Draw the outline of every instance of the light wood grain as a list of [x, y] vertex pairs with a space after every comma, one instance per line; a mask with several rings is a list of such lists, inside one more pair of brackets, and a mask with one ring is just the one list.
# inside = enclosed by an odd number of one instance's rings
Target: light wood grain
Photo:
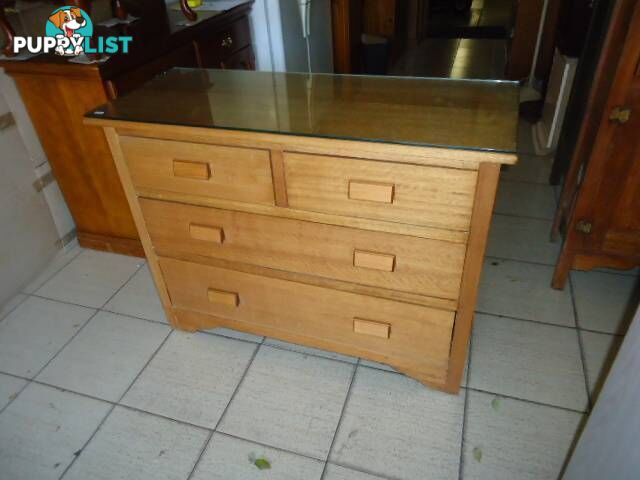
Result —
[[[155, 249], [161, 255], [191, 254], [219, 258], [234, 262], [249, 263], [270, 268], [303, 273], [389, 289], [443, 298], [456, 299], [458, 295], [465, 249], [463, 245], [378, 232], [372, 232], [259, 215], [141, 199], [140, 202]], [[194, 239], [188, 233], [190, 224], [205, 225], [224, 230], [225, 241], [221, 246], [211, 241]], [[361, 252], [354, 260], [354, 251]]]
[[211, 174], [209, 164], [207, 163], [177, 160], [173, 159], [173, 176], [178, 177], [200, 180], [209, 180]]
[[[121, 137], [120, 141], [129, 169], [132, 180], [136, 188], [149, 188], [164, 191], [180, 192], [246, 202], [274, 205], [274, 195], [269, 153], [265, 150], [240, 148], [127, 137]], [[184, 175], [184, 179], [175, 175], [176, 160], [179, 166], [178, 172]]]
[[407, 145], [301, 136], [271, 134], [267, 133], [225, 130], [172, 125], [166, 125], [103, 119], [85, 118], [83, 122], [87, 125], [111, 126], [117, 129], [119, 135], [166, 139], [199, 143], [270, 149], [371, 159], [401, 163], [477, 170], [480, 162], [489, 162], [503, 164], [516, 164], [517, 154], [491, 151], [479, 151], [460, 149], [453, 149]]
[[153, 279], [161, 301], [164, 310], [168, 320], [175, 327], [180, 328], [180, 324], [178, 319], [173, 313], [172, 305], [153, 245], [147, 229], [140, 205], [137, 200], [137, 198], [130, 174], [121, 147], [119, 137], [113, 128], [105, 127], [104, 133], [112, 153], [114, 163], [120, 178], [124, 192], [131, 208], [131, 213], [139, 234]]
[[484, 256], [499, 177], [500, 168], [497, 164], [481, 164], [478, 174], [478, 182], [475, 194], [475, 198], [469, 242], [466, 253], [458, 309], [455, 320], [454, 331], [451, 347], [451, 354], [446, 389], [454, 394], [458, 392], [466, 361], [469, 338], [472, 326]]
[[355, 318], [353, 322], [353, 326], [354, 332], [358, 334], [367, 335], [388, 339], [390, 336], [390, 324], [386, 323], [367, 320], [365, 319]]
[[[452, 169], [422, 167], [313, 155], [285, 153], [285, 166], [289, 206], [297, 209], [390, 221], [408, 224], [432, 226], [454, 230], [467, 231], [469, 227], [477, 172]], [[365, 200], [357, 200], [349, 197], [349, 184], [358, 178], [358, 185], [369, 184], [371, 188], [358, 188], [359, 193], [365, 194]], [[394, 185], [392, 200], [389, 204], [390, 184]], [[372, 184], [387, 185], [379, 191]], [[369, 201], [375, 197], [379, 201]]]
[[354, 250], [354, 257], [353, 262], [355, 267], [367, 268], [389, 272], [393, 272], [395, 267], [395, 255], [382, 253], [358, 250]]
[[[251, 324], [265, 325], [299, 335], [325, 339], [337, 344], [353, 345], [362, 350], [388, 355], [404, 365], [411, 365], [432, 376], [434, 380], [443, 380], [446, 375], [453, 318], [453, 313], [327, 289], [174, 260], [161, 257], [160, 264], [175, 307]], [[353, 318], [360, 318], [389, 324], [393, 333], [388, 339], [353, 332]], [[238, 292], [241, 300], [237, 308], [212, 304], [207, 295], [209, 289]]]
[[189, 226], [189, 235], [195, 240], [207, 242], [211, 242], [217, 244], [222, 244], [224, 240], [224, 232], [222, 228], [214, 226], [205, 225], [201, 225], [190, 223]]
[[462, 244], [467, 244], [468, 232], [449, 230], [442, 228], [418, 225], [411, 225], [389, 221], [368, 219], [300, 210], [289, 208], [281, 208], [274, 206], [248, 203], [189, 194], [169, 192], [143, 188], [138, 188], [137, 192], [140, 197], [145, 198], [180, 203], [253, 213], [264, 215], [301, 220], [315, 223], [330, 224], [366, 230], [394, 233], [398, 234]]

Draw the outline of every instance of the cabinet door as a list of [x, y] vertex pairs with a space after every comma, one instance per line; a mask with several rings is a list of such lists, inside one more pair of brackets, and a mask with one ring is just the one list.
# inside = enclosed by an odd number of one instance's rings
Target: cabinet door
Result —
[[635, 9], [616, 74], [609, 96], [576, 206], [573, 227], [582, 233], [584, 250], [601, 252], [605, 254], [640, 257], [640, 135], [640, 41], [640, 3]]

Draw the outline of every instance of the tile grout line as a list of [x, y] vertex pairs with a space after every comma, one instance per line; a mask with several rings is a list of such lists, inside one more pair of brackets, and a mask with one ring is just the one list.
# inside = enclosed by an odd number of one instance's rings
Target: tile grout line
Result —
[[[32, 292], [28, 292], [23, 289], [20, 292], [24, 294], [31, 295], [35, 293], [47, 283], [56, 276], [65, 268], [80, 256], [87, 249], [84, 249], [78, 245], [78, 251], [75, 255], [49, 276], [36, 288]], [[25, 288], [29, 286], [30, 285], [26, 285]]]
[[586, 362], [586, 355], [581, 333], [579, 328], [580, 324], [579, 317], [573, 284], [570, 273], [567, 279], [574, 312], [574, 319], [577, 329], [576, 333], [579, 347], [585, 387], [587, 399], [587, 412], [590, 412], [593, 407], [593, 402], [590, 390]]
[[214, 433], [218, 431], [218, 429], [230, 406], [246, 377], [264, 341], [264, 336], [263, 341], [255, 346], [254, 350], [237, 385], [236, 386], [216, 424], [210, 433], [193, 465], [193, 466], [186, 480], [190, 480], [193, 476], [205, 453], [210, 443]]
[[356, 374], [360, 361], [359, 357], [354, 365], [353, 363], [353, 368], [350, 379], [349, 384], [341, 410], [340, 414], [328, 451], [320, 478], [322, 480], [325, 478], [326, 471], [330, 456], [334, 446], [346, 409], [348, 403], [351, 395], [352, 389]]
[[171, 329], [160, 344], [154, 351], [147, 361], [136, 375], [122, 395], [114, 402], [109, 410], [92, 434], [74, 456], [74, 457], [62, 473], [57, 479], [60, 480], [65, 476], [88, 446], [92, 440], [94, 438], [115, 409], [120, 403], [131, 388], [158, 352], [167, 341], [173, 331]]
[[556, 405], [536, 401], [498, 392], [494, 392], [474, 387], [470, 387], [461, 387], [468, 391], [473, 391], [490, 395], [497, 396], [534, 405], [566, 411], [575, 413], [583, 415], [589, 411], [583, 410], [577, 410], [572, 408]]
[[19, 392], [17, 392], [15, 396], [0, 410], [0, 414], [12, 403], [16, 400], [19, 396], [30, 384], [35, 382], [36, 377], [40, 375], [42, 372], [58, 355], [85, 327], [98, 313], [98, 310], [95, 310], [93, 314], [88, 317], [84, 322], [77, 330], [62, 346], [32, 377], [25, 377], [9, 374], [9, 375], [26, 380], [27, 382]]

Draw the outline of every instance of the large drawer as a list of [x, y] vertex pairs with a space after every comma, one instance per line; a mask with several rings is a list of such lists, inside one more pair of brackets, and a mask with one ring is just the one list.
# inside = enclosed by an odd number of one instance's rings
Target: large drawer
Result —
[[251, 203], [274, 205], [274, 197], [269, 152], [264, 150], [222, 146], [122, 136], [120, 142], [134, 186], [138, 189], [150, 189], [204, 196]]
[[477, 171], [412, 165], [287, 152], [284, 157], [288, 202], [292, 208], [417, 225], [431, 226], [454, 230], [465, 231], [469, 229], [477, 176]]
[[140, 203], [148, 230], [156, 251], [161, 255], [171, 257], [178, 255], [198, 255], [318, 276], [382, 288], [441, 298], [458, 299], [466, 245], [381, 232], [377, 232], [268, 216], [153, 200], [141, 199]]
[[434, 381], [443, 381], [446, 375], [454, 317], [454, 313], [287, 281], [160, 257], [160, 264], [174, 308], [190, 310], [250, 324], [267, 326], [280, 331], [329, 341], [342, 346], [393, 358], [395, 365], [419, 366], [424, 375], [432, 375]]

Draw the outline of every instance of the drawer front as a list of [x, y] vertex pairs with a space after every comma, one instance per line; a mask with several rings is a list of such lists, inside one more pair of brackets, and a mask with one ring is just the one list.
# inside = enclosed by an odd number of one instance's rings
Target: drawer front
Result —
[[243, 202], [274, 205], [274, 196], [269, 153], [263, 150], [210, 145], [162, 140], [122, 136], [120, 140], [123, 153], [127, 162], [134, 186], [138, 189], [150, 189], [204, 196]]
[[442, 298], [457, 299], [461, 280], [465, 251], [465, 245], [381, 232], [377, 232], [268, 216], [145, 199], [141, 199], [143, 214], [155, 249], [161, 256], [198, 255], [245, 263], [388, 289]]
[[342, 346], [384, 355], [394, 359], [396, 366], [420, 364], [421, 371], [432, 372], [434, 381], [443, 381], [446, 374], [454, 313], [287, 281], [169, 259], [161, 258], [160, 264], [174, 307], [203, 313], [250, 324], [268, 326], [286, 332], [326, 340]]
[[284, 153], [288, 201], [292, 208], [417, 225], [433, 226], [453, 230], [468, 231], [469, 227], [477, 177], [476, 171], [407, 165], [393, 163], [293, 153]]

